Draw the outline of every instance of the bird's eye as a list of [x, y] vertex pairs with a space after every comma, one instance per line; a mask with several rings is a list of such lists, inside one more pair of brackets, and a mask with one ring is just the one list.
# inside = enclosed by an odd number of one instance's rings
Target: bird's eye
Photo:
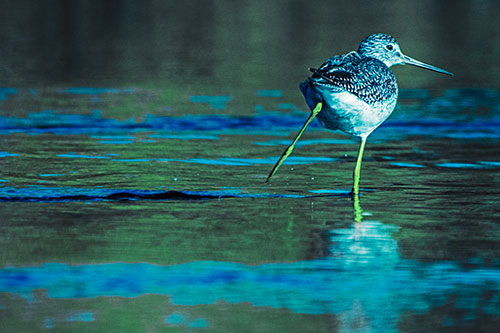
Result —
[[389, 44], [385, 47], [390, 51], [394, 50], [393, 49], [393, 45], [391, 44]]

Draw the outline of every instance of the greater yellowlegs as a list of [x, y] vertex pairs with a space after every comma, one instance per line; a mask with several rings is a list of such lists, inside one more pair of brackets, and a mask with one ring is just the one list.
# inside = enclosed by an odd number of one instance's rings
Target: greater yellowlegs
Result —
[[398, 88], [395, 77], [390, 69], [391, 65], [408, 64], [450, 75], [454, 74], [431, 65], [423, 63], [403, 54], [396, 40], [389, 35], [380, 33], [368, 36], [360, 44], [358, 50], [330, 58], [318, 69], [311, 68], [312, 76], [301, 82], [299, 86], [308, 106], [311, 110], [311, 114], [291, 144], [282, 155], [267, 178], [266, 183], [273, 176], [286, 158], [291, 154], [296, 143], [308, 125], [316, 116], [325, 129], [339, 130], [361, 139], [359, 151], [353, 175], [354, 180], [351, 193], [356, 196], [359, 192], [359, 183], [361, 164], [366, 138], [391, 115], [396, 105], [398, 94]]

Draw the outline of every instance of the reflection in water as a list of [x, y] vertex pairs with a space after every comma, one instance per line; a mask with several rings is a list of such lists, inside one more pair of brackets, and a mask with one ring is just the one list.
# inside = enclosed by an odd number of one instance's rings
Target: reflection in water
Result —
[[354, 218], [354, 222], [362, 222], [362, 217], [363, 211], [360, 205], [360, 196], [358, 195], [354, 195], [353, 198], [353, 204]]
[[[397, 69], [399, 82], [402, 88], [397, 111], [373, 136], [367, 164], [377, 165], [362, 184], [378, 191], [349, 202], [324, 199], [323, 194], [346, 195], [353, 146], [346, 137], [332, 137], [312, 122], [299, 154], [290, 184], [264, 188], [262, 178], [277, 158], [272, 151], [304, 122], [303, 104], [296, 87], [311, 65], [333, 54], [352, 49], [366, 35], [391, 28], [410, 54], [457, 72], [454, 87], [499, 87], [499, 24], [490, 18], [498, 8], [498, 0], [459, 3], [400, 1], [396, 7], [368, 1], [359, 6], [328, 0], [314, 6], [307, 0], [285, 1], [86, 1], [76, 1], [12, 2], [0, 21], [3, 50], [0, 65], [3, 86], [0, 90], [0, 158], [2, 165], [0, 179], [1, 209], [0, 331], [79, 330], [109, 331], [118, 321], [126, 331], [161, 331], [152, 322], [168, 327], [232, 332], [257, 325], [273, 332], [294, 331], [333, 332], [336, 328], [386, 332], [401, 329], [401, 322], [415, 314], [408, 331], [434, 320], [432, 328], [494, 327], [492, 318], [500, 318], [500, 289], [497, 224], [499, 151], [500, 99], [497, 89], [444, 89], [443, 80], [408, 68]], [[235, 322], [231, 329], [217, 330], [222, 320]], [[362, 211], [362, 207], [376, 210], [377, 222]], [[389, 206], [394, 191], [405, 196]], [[316, 330], [322, 321], [332, 325]], [[35, 325], [22, 329], [27, 320]]]
[[[375, 221], [365, 221], [344, 229], [333, 229], [329, 234], [331, 244], [328, 256], [319, 259], [288, 263], [274, 263], [251, 266], [229, 262], [201, 261], [178, 265], [162, 266], [143, 263], [118, 263], [73, 266], [60, 263], [50, 263], [34, 267], [7, 267], [0, 269], [0, 291], [16, 295], [32, 302], [36, 300], [34, 292], [40, 289], [47, 289], [48, 297], [56, 299], [73, 299], [106, 296], [136, 297], [147, 294], [169, 295], [173, 304], [182, 305], [212, 304], [220, 300], [232, 303], [249, 302], [255, 307], [288, 308], [296, 313], [317, 314], [331, 313], [339, 315], [343, 327], [348, 327], [352, 320], [366, 323], [366, 329], [374, 328], [385, 331], [395, 331], [399, 316], [403, 311], [415, 311], [423, 314], [429, 312], [433, 307], [443, 305], [451, 295], [458, 298], [455, 306], [472, 318], [484, 314], [499, 315], [500, 275], [497, 270], [483, 268], [479, 269], [463, 269], [455, 263], [420, 263], [399, 257], [397, 243], [391, 236], [398, 228]], [[79, 320], [94, 320], [93, 314], [86, 313], [78, 315]], [[355, 201], [360, 213], [359, 201]], [[167, 317], [171, 321], [179, 318]]]

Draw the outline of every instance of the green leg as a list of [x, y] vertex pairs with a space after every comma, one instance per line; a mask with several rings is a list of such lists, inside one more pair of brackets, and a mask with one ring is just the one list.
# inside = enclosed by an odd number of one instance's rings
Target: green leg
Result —
[[366, 139], [365, 137], [361, 138], [361, 142], [354, 172], [353, 177], [354, 178], [353, 187], [351, 193], [356, 197], [359, 193], [359, 184], [360, 176], [361, 166]]
[[266, 180], [266, 184], [272, 176], [276, 173], [278, 169], [284, 161], [292, 152], [296, 143], [300, 138], [303, 133], [309, 124], [316, 116], [321, 110], [322, 108], [322, 104], [323, 103], [319, 102], [312, 111], [309, 117], [303, 126], [300, 130], [295, 138], [291, 144], [284, 152], [278, 161], [273, 168]]

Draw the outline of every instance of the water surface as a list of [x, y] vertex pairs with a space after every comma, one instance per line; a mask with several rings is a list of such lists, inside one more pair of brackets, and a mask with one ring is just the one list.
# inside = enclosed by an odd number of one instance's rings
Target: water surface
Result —
[[[419, 91], [403, 90], [397, 112], [369, 138], [363, 170], [361, 199], [353, 201], [348, 195], [358, 142], [351, 138], [323, 130], [314, 122], [293, 154], [269, 184], [263, 183], [270, 169], [308, 114], [280, 93], [255, 91], [253, 114], [238, 116], [229, 111], [239, 97], [237, 93], [229, 98], [186, 96], [185, 103], [194, 109], [193, 114], [139, 114], [129, 119], [113, 115], [127, 97], [126, 108], [151, 108], [143, 102], [137, 89], [70, 88], [46, 92], [17, 89], [9, 94], [0, 121], [2, 171], [0, 189], [2, 223], [0, 285], [0, 309], [4, 329], [104, 329], [116, 323], [116, 310], [122, 324], [141, 314], [132, 329], [161, 328], [228, 330], [259, 325], [266, 330], [282, 329], [324, 331], [392, 331], [403, 329], [498, 327], [500, 315], [500, 241], [498, 225], [499, 124], [499, 97], [495, 90], [449, 90], [437, 96]], [[24, 107], [53, 96], [69, 105], [77, 102], [85, 107], [20, 111]], [[223, 99], [225, 104], [210, 105]]]
[[[291, 332], [500, 331], [500, 130], [500, 86], [498, 1], [466, 2], [402, 1], [394, 2], [292, 1], [78, 1], [68, 2], [17, 2], [6, 7], [0, 21], [2, 51], [0, 62], [0, 326], [2, 332], [72, 331], [125, 332], [191, 331], [238, 332]], [[356, 139], [322, 130], [316, 121], [310, 125], [291, 156], [268, 184], [264, 182], [271, 168], [308, 116], [297, 83], [309, 75], [308, 67], [317, 67], [328, 57], [356, 49], [361, 38], [380, 31], [394, 35], [406, 54], [455, 73], [453, 78], [408, 66], [393, 68], [401, 91], [395, 113], [368, 138], [362, 170], [360, 199], [349, 197], [358, 143]]]

